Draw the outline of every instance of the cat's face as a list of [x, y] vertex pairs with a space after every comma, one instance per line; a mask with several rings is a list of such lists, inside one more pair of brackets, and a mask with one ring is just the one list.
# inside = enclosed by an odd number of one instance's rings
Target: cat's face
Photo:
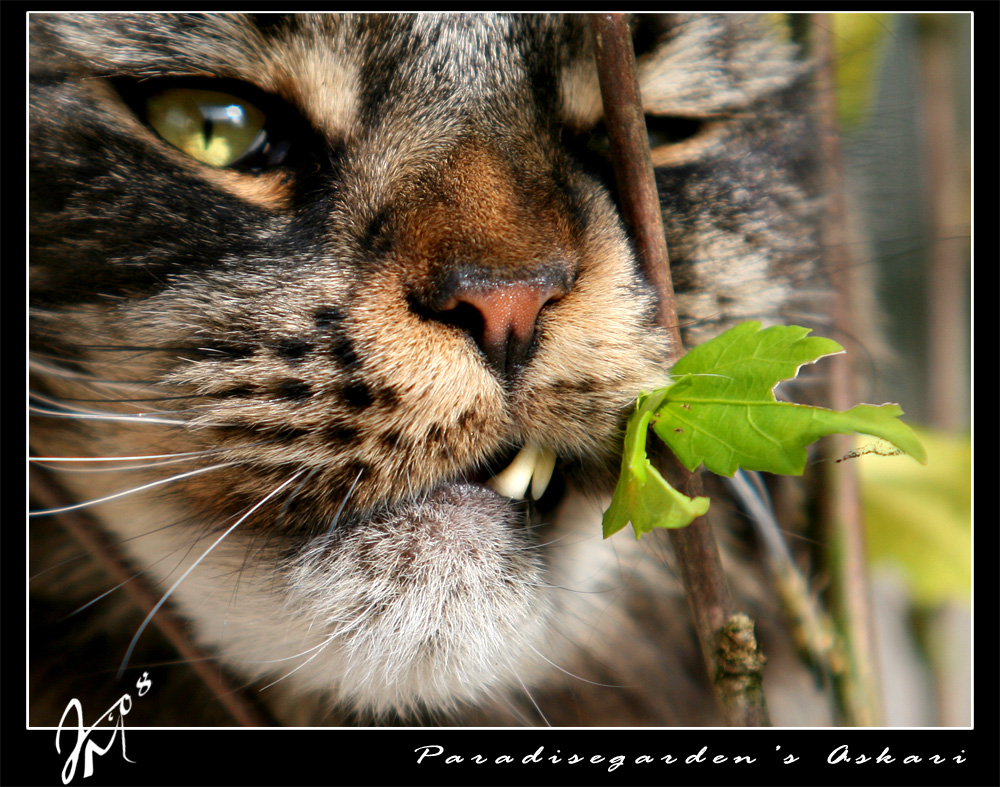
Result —
[[[67, 15], [32, 20], [32, 335], [40, 408], [73, 418], [40, 418], [31, 439], [42, 455], [120, 457], [116, 472], [58, 478], [81, 501], [151, 485], [96, 507], [102, 522], [165, 590], [191, 569], [170, 593], [202, 643], [244, 675], [280, 677], [299, 690], [323, 690], [366, 709], [448, 708], [530, 680], [560, 648], [549, 641], [553, 617], [566, 607], [552, 586], [572, 548], [542, 547], [554, 534], [576, 532], [559, 500], [568, 492], [602, 492], [612, 478], [623, 417], [635, 395], [663, 383], [668, 346], [618, 212], [598, 127], [602, 111], [587, 19], [541, 16], [188, 17]], [[706, 331], [737, 317], [771, 317], [803, 297], [815, 251], [800, 182], [799, 121], [773, 98], [791, 89], [799, 74], [779, 47], [770, 60], [725, 20], [679, 20], [656, 32], [637, 27], [641, 82], [652, 129], [674, 134], [654, 149], [684, 320]], [[736, 79], [697, 65], [718, 60], [725, 43]]]

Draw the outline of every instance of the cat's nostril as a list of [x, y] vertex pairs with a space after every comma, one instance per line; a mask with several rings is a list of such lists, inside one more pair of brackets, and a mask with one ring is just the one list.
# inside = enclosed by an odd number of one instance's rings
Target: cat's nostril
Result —
[[477, 275], [458, 275], [450, 277], [426, 303], [425, 315], [442, 323], [458, 326], [472, 337], [493, 369], [505, 380], [513, 379], [526, 364], [534, 347], [537, 321], [543, 307], [566, 296], [572, 286], [569, 277], [563, 270], [514, 281], [487, 280]]

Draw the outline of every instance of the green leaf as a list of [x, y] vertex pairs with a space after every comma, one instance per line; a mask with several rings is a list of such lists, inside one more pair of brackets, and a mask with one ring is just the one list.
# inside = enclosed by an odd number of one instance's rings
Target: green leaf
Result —
[[637, 402], [635, 414], [630, 418], [622, 464], [622, 472], [610, 506], [603, 518], [603, 530], [605, 538], [622, 529], [631, 521], [637, 537], [658, 527], [669, 528], [683, 527], [708, 511], [709, 501], [706, 497], [690, 498], [671, 487], [649, 461], [646, 454], [647, 426], [659, 399], [643, 395]]
[[799, 476], [804, 471], [808, 445], [829, 434], [859, 432], [883, 438], [920, 461], [926, 462], [925, 452], [911, 429], [897, 418], [903, 411], [895, 403], [878, 406], [862, 404], [844, 412], [775, 400], [774, 389], [780, 381], [794, 378], [802, 365], [844, 350], [833, 340], [808, 336], [809, 330], [796, 326], [775, 326], [762, 330], [758, 322], [745, 322], [689, 352], [674, 366], [675, 383], [667, 388], [661, 404], [651, 421], [654, 430], [691, 472], [702, 464], [714, 473], [732, 477], [738, 468]]
[[855, 453], [860, 482], [869, 557], [874, 566], [890, 566], [902, 572], [914, 602], [932, 608], [948, 601], [968, 601], [971, 594], [972, 529], [971, 524], [971, 449], [969, 437], [925, 430], [918, 431], [921, 441], [928, 446], [931, 458], [927, 466], [922, 467], [899, 457], [871, 456], [880, 452], [877, 445], [873, 448], [870, 441], [859, 441]]
[[656, 527], [681, 528], [708, 511], [708, 498], [692, 499], [673, 489], [648, 461], [645, 447], [649, 425], [690, 472], [702, 465], [720, 475], [732, 476], [739, 468], [795, 475], [804, 472], [808, 445], [829, 434], [861, 432], [882, 438], [926, 464], [925, 451], [911, 429], [897, 418], [903, 412], [895, 403], [878, 406], [862, 404], [843, 412], [775, 400], [774, 389], [781, 381], [794, 378], [801, 366], [844, 350], [833, 340], [808, 336], [810, 330], [796, 326], [775, 326], [762, 330], [759, 322], [746, 322], [691, 350], [672, 369], [676, 382], [654, 393], [641, 395], [628, 423], [620, 477], [603, 524], [605, 538], [632, 522], [637, 538]]

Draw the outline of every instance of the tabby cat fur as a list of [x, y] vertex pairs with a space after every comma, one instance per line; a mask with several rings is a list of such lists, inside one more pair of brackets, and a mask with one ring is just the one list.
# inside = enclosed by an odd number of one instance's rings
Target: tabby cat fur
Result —
[[[718, 725], [719, 721], [666, 538], [601, 537], [600, 518], [616, 475], [624, 419], [637, 393], [663, 384], [670, 347], [616, 203], [589, 19], [545, 14], [285, 15], [64, 13], [30, 17], [30, 325], [33, 414], [29, 436], [38, 474], [83, 508], [186, 625], [190, 637], [280, 724], [617, 725]], [[819, 325], [827, 312], [816, 231], [815, 138], [809, 122], [810, 66], [792, 37], [767, 15], [635, 15], [631, 25], [685, 341], [696, 343], [743, 319]], [[32, 518], [31, 723], [55, 724], [69, 698], [92, 694], [91, 708], [106, 707], [147, 670], [160, 696], [135, 709], [138, 725], [227, 725], [232, 721], [149, 626], [127, 650], [144, 617], [50, 515]], [[768, 662], [765, 684], [775, 724], [815, 723], [827, 713], [810, 675], [799, 663], [745, 523], [724, 498], [713, 507], [737, 606], [755, 617]], [[553, 481], [537, 501], [517, 502], [484, 485], [525, 445], [558, 458]], [[177, 111], [197, 125], [178, 141]], [[246, 121], [250, 136], [232, 142], [229, 132]]]

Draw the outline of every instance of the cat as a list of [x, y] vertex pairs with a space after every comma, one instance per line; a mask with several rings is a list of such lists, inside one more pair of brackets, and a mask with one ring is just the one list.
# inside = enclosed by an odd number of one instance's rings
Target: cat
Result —
[[[35, 479], [65, 504], [40, 496], [32, 523], [32, 724], [55, 724], [67, 700], [88, 690], [109, 704], [119, 693], [114, 671], [148, 670], [163, 692], [147, 725], [222, 725], [234, 722], [134, 607], [126, 592], [64, 536], [56, 507], [93, 520], [209, 658], [216, 659], [274, 724], [707, 725], [720, 723], [667, 542], [658, 536], [601, 538], [600, 519], [618, 470], [624, 421], [637, 394], [665, 384], [671, 349], [618, 208], [587, 15], [65, 14], [30, 17], [30, 323]], [[672, 14], [631, 17], [638, 72], [685, 343], [695, 344], [744, 319], [822, 325], [829, 310], [819, 251], [816, 152], [809, 113], [811, 66], [789, 28], [771, 16]], [[797, 657], [744, 519], [723, 501], [712, 508], [738, 605], [755, 617], [768, 664], [764, 682], [775, 724], [815, 723], [828, 717], [824, 695]]]

